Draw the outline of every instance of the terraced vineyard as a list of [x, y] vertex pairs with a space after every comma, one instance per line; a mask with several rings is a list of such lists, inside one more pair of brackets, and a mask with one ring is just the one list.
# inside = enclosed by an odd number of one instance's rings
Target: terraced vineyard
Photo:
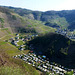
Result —
[[[15, 74], [20, 75], [41, 75], [38, 73], [40, 72], [36, 70], [36, 69], [22, 61], [18, 59], [13, 59], [13, 56], [19, 54], [27, 53], [29, 51], [27, 50], [23, 52], [24, 51], [19, 51], [16, 47], [11, 44], [7, 42], [5, 42], [3, 41], [7, 39], [6, 38], [8, 39], [12, 36], [10, 35], [8, 36], [3, 37], [5, 38], [0, 39], [0, 75], [11, 75], [12, 72], [12, 75], [17, 75]], [[9, 38], [9, 36], [10, 36], [10, 37]]]

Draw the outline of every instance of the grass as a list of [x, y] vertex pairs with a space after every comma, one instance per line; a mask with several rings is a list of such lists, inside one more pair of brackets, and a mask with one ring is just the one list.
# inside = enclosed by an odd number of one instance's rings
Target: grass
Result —
[[8, 28], [1, 28], [1, 30], [8, 30]]
[[27, 54], [28, 53], [29, 53], [30, 50], [24, 50], [20, 52]]
[[[6, 65], [5, 66], [1, 66], [0, 69], [0, 75], [39, 75], [39, 72], [34, 68], [30, 65], [29, 65], [23, 61], [19, 59], [16, 59], [12, 58], [13, 56], [25, 53], [26, 51], [26, 53], [30, 51], [29, 50], [23, 51], [19, 51], [15, 46], [10, 44], [10, 43], [7, 42], [7, 43], [1, 40], [0, 41], [0, 56], [2, 56], [2, 60], [5, 61], [6, 61]], [[1, 62], [0, 61], [0, 63], [1, 63]]]
[[0, 44], [1, 45], [6, 44], [6, 42], [1, 41]]
[[7, 67], [0, 67], [0, 75], [25, 75], [21, 69], [19, 68]]
[[1, 31], [8, 33], [6, 34], [11, 34], [10, 28], [1, 28]]
[[20, 41], [16, 44], [20, 45], [23, 45], [23, 41]]
[[68, 72], [64, 75], [73, 75], [73, 71], [69, 72]]
[[56, 30], [57, 29], [47, 26], [46, 26], [40, 21], [28, 19], [24, 17], [22, 17], [18, 15], [15, 15], [20, 18], [22, 23], [25, 27], [25, 28], [30, 29], [35, 29], [36, 33], [44, 33], [42, 34], [49, 32], [55, 32]]
[[15, 37], [15, 34], [10, 34], [6, 35], [0, 38], [3, 40], [7, 40], [11, 38], [11, 37]]
[[0, 42], [0, 46], [1, 50], [0, 51], [2, 51], [2, 50], [10, 56], [12, 56], [16, 54], [20, 54], [21, 52], [14, 46], [8, 43], [1, 41]]
[[1, 28], [0, 31], [0, 38], [4, 37], [5, 36], [13, 34], [12, 33], [11, 29], [9, 27], [7, 28]]
[[22, 69], [26, 71], [28, 73], [25, 75], [39, 75], [39, 72], [34, 68], [30, 65], [29, 65], [23, 61], [19, 59], [18, 60], [14, 60], [14, 58], [12, 61], [22, 67]]

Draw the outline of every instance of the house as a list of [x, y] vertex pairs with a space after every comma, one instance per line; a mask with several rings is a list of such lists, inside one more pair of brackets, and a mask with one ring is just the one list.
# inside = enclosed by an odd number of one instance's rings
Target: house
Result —
[[56, 73], [60, 73], [59, 70], [56, 70]]
[[22, 45], [19, 47], [24, 47], [26, 45]]
[[14, 41], [14, 44], [17, 44], [17, 41]]
[[19, 37], [15, 37], [16, 40], [19, 40]]
[[42, 56], [45, 60], [46, 56], [45, 55]]
[[42, 59], [42, 57], [38, 56], [39, 59]]
[[13, 38], [11, 38], [10, 37], [9, 42], [11, 42], [15, 39]]
[[46, 68], [47, 70], [47, 65], [46, 67], [43, 63], [43, 68]]
[[48, 70], [44, 69], [45, 72]]
[[24, 38], [21, 39], [24, 41]]
[[21, 50], [21, 51], [25, 49], [21, 47], [18, 49]]
[[36, 57], [36, 54], [32, 55], [35, 57]]
[[26, 38], [25, 41], [28, 41], [28, 38]]
[[16, 36], [19, 36], [19, 34], [16, 34]]
[[46, 62], [49, 63], [49, 61]]
[[33, 51], [30, 51], [30, 53], [33, 53]]
[[37, 33], [35, 36], [38, 37]]
[[17, 44], [15, 44], [15, 46], [20, 46]]

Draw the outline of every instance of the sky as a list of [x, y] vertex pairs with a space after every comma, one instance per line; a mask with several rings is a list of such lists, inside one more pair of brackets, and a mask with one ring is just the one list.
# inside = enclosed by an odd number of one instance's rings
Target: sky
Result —
[[0, 0], [0, 5], [4, 6], [8, 6], [19, 7], [33, 10], [43, 11], [56, 10], [70, 10], [75, 9], [75, 0]]

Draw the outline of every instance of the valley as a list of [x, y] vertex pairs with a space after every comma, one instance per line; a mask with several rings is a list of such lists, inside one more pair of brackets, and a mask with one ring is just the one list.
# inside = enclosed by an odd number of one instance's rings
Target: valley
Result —
[[48, 11], [44, 12], [38, 11], [34, 11], [26, 9], [11, 7], [4, 6], [0, 6], [0, 75], [37, 75], [72, 75], [74, 74], [75, 64], [75, 38], [74, 21], [74, 17], [71, 18], [71, 16], [74, 16], [74, 12], [75, 12], [74, 10], [67, 11], [69, 10], [57, 11]]

